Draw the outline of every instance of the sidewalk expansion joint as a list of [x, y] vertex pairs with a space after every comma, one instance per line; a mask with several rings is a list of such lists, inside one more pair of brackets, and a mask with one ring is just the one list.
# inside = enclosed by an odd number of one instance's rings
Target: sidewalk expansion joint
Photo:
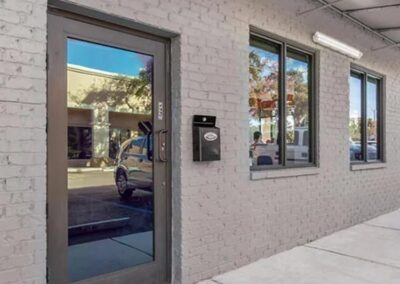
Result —
[[395, 228], [384, 226], [371, 224], [365, 223], [361, 223], [364, 225], [366, 225], [372, 227], [380, 228], [389, 230], [400, 231], [400, 229], [399, 228]]
[[110, 240], [111, 240], [118, 243], [122, 245], [136, 250], [151, 257], [153, 257], [153, 255], [145, 251], [130, 245], [124, 242], [118, 240], [114, 238], [110, 238]]
[[355, 259], [362, 261], [384, 266], [399, 270], [400, 268], [399, 266], [397, 266], [376, 261], [359, 257], [346, 254], [327, 249], [312, 246], [308, 244], [303, 246], [305, 247], [318, 250], [323, 251], [334, 254], [338, 255]]

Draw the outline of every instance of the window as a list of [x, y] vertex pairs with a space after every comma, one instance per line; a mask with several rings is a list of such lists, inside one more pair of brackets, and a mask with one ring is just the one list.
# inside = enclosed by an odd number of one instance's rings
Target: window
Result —
[[126, 149], [126, 150], [128, 154], [140, 154], [142, 153], [142, 149], [144, 145], [145, 141], [145, 137], [144, 136], [140, 136], [138, 137], [133, 139], [130, 144]]
[[261, 169], [267, 167], [286, 167], [309, 166], [315, 164], [314, 127], [315, 123], [313, 109], [314, 100], [313, 71], [314, 57], [312, 52], [300, 49], [286, 42], [269, 39], [251, 34], [250, 38], [249, 61], [249, 119], [250, 161], [251, 169]]
[[361, 69], [355, 68], [351, 71], [350, 82], [350, 109], [349, 118], [350, 162], [373, 162], [382, 160], [382, 108], [382, 76], [370, 74], [370, 73]]
[[88, 159], [92, 158], [92, 127], [82, 127], [68, 126], [68, 159]]
[[110, 128], [109, 131], [109, 157], [112, 159], [116, 159], [119, 149], [123, 142], [135, 136], [136, 131], [130, 129], [116, 128]]
[[304, 146], [308, 146], [309, 144], [309, 138], [308, 131], [304, 131], [303, 136], [303, 144]]

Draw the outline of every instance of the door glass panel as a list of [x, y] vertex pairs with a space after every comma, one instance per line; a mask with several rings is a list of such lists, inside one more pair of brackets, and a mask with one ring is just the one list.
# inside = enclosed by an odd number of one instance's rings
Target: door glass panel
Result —
[[154, 260], [153, 238], [154, 240], [153, 203], [152, 84], [153, 72], [153, 57], [148, 55], [74, 39], [68, 39], [67, 73], [68, 91], [68, 178], [68, 263], [69, 282], [73, 282], [150, 262]]

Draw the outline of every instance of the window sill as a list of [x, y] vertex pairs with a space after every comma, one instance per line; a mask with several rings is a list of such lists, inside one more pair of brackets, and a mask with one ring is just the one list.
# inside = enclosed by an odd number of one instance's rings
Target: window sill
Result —
[[375, 163], [368, 163], [352, 164], [350, 167], [352, 171], [373, 170], [374, 169], [382, 169], [386, 168], [386, 164], [381, 162], [377, 162]]
[[308, 167], [306, 168], [296, 168], [278, 169], [274, 169], [259, 171], [250, 171], [250, 180], [272, 179], [282, 178], [295, 177], [302, 176], [317, 175], [320, 173], [320, 169], [316, 167]]

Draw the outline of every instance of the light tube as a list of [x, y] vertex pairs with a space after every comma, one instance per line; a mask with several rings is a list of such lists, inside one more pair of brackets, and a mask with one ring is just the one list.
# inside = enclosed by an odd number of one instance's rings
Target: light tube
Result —
[[363, 53], [359, 50], [344, 43], [324, 34], [319, 32], [316, 32], [313, 36], [313, 40], [314, 42], [331, 49], [341, 53], [350, 57], [354, 59], [360, 59], [363, 55]]

